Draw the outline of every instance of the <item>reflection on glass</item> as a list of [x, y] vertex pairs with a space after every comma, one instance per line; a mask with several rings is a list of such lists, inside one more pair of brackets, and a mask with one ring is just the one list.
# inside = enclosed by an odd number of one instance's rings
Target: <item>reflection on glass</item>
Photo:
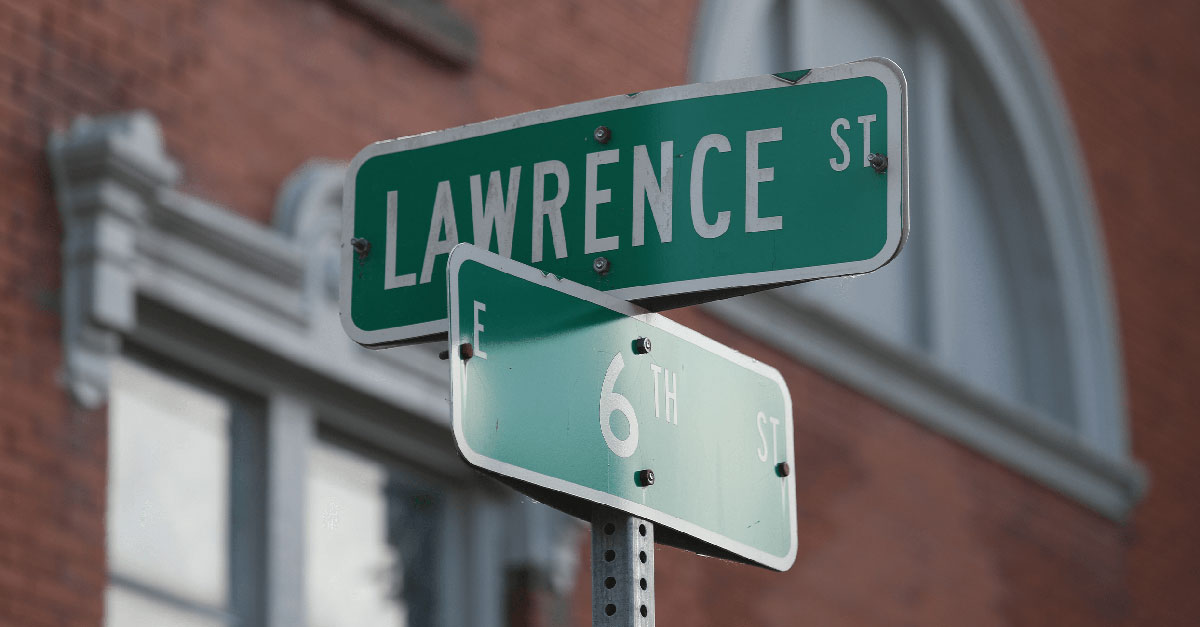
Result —
[[133, 364], [121, 363], [114, 369], [109, 408], [109, 458], [107, 551], [112, 582], [106, 595], [105, 625], [225, 625], [228, 618], [229, 442], [230, 404], [223, 398]]
[[318, 440], [309, 457], [306, 571], [309, 627], [373, 627], [422, 626], [435, 624], [439, 529], [444, 499], [439, 491], [420, 485], [399, 469], [335, 445]]

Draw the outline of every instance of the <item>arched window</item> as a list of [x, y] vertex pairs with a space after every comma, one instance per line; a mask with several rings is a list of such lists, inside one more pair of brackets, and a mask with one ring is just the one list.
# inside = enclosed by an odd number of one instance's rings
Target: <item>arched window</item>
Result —
[[822, 0], [711, 0], [702, 9], [694, 57], [693, 79], [704, 81], [836, 64], [874, 56], [889, 56], [905, 70], [909, 85], [912, 201], [910, 239], [895, 262], [869, 275], [818, 281], [718, 303], [710, 308], [731, 322], [791, 349], [794, 354], [944, 433], [980, 449], [1114, 517], [1122, 517], [1141, 492], [1142, 474], [1129, 457], [1119, 351], [1105, 260], [1082, 160], [1046, 63], [1022, 14], [1009, 2]]

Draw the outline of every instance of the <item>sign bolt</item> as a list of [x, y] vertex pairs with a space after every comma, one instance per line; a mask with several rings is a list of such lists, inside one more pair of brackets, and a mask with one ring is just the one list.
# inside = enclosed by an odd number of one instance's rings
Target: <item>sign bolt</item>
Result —
[[609, 272], [611, 265], [609, 260], [605, 257], [597, 257], [593, 262], [593, 268], [596, 273], [602, 275], [606, 274]]
[[872, 168], [878, 173], [883, 173], [887, 171], [888, 167], [888, 158], [885, 154], [875, 153], [870, 153], [867, 157], [867, 159]]
[[473, 347], [471, 343], [467, 342], [460, 345], [460, 351], [459, 349], [460, 356], [464, 361], [468, 360], [473, 357], [474, 353]]
[[651, 342], [649, 338], [643, 337], [639, 337], [634, 342], [633, 347], [635, 354], [648, 354], [651, 350]]
[[789, 465], [787, 461], [776, 464], [775, 470], [777, 475], [781, 477], [786, 477], [790, 475], [791, 470]]
[[655, 478], [652, 469], [644, 469], [637, 472], [635, 477], [636, 481], [635, 482], [641, 487], [647, 487], [653, 485], [655, 481]]
[[350, 241], [351, 246], [361, 258], [366, 256], [370, 249], [370, 242], [364, 238], [352, 238]]
[[601, 144], [607, 144], [611, 139], [612, 134], [610, 129], [605, 126], [598, 126], [594, 132], [594, 137], [597, 142]]

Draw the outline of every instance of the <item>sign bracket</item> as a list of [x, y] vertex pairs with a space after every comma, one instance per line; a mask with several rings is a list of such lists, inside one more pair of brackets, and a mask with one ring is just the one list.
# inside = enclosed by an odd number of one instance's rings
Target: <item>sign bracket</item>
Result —
[[592, 513], [592, 623], [594, 627], [653, 627], [655, 606], [654, 561], [654, 526], [652, 522], [604, 506], [596, 506]]

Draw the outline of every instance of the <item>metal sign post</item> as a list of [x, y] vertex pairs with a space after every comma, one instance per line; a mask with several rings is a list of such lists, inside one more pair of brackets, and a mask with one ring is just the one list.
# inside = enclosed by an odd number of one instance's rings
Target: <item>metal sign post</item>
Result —
[[597, 506], [592, 513], [592, 623], [594, 627], [651, 627], [655, 624], [654, 547], [654, 526], [652, 522], [605, 507]]

